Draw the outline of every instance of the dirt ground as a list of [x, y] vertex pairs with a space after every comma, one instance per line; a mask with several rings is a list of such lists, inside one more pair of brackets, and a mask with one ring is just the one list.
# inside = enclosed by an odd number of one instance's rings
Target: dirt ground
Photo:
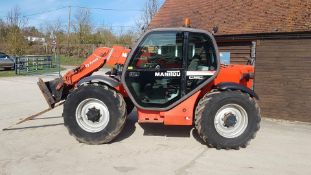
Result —
[[[256, 137], [246, 149], [236, 150], [218, 150], [210, 148], [202, 144], [191, 127], [165, 127], [161, 125], [141, 125], [136, 123], [136, 113], [131, 113], [123, 131], [113, 143], [109, 144], [92, 146], [79, 143], [68, 134], [67, 130], [63, 125], [63, 120], [61, 116], [62, 110], [61, 107], [39, 117], [39, 118], [20, 125], [9, 131], [0, 131], [0, 175], [57, 175], [61, 174], [72, 175], [123, 174], [171, 174], [184, 175], [188, 174], [235, 175], [245, 174], [249, 175], [258, 174], [306, 175], [311, 174], [311, 125], [303, 123], [282, 121], [275, 121], [267, 119], [263, 119], [260, 130]], [[7, 127], [22, 118], [46, 108], [47, 106], [36, 84], [38, 76], [27, 76], [29, 77], [0, 78], [0, 129]], [[44, 80], [51, 79], [56, 75], [45, 75]]]

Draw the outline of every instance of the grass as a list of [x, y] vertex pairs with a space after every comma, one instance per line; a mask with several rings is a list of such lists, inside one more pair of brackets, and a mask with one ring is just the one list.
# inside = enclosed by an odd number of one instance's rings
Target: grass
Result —
[[[7, 71], [1, 70], [0, 73], [0, 77], [10, 77], [17, 76], [34, 75], [42, 74], [51, 73], [58, 72], [58, 67], [56, 67], [54, 68], [47, 69], [41, 70], [37, 70], [37, 71], [35, 70], [27, 72], [25, 71], [21, 71], [20, 74], [17, 74], [16, 75], [15, 70], [5, 70]], [[61, 67], [61, 71], [66, 69], [62, 68]]]
[[81, 64], [86, 58], [72, 57], [70, 57], [62, 55], [60, 57], [59, 55], [61, 65], [70, 66], [77, 66]]
[[7, 70], [9, 71], [0, 70], [0, 77], [9, 77], [16, 76], [15, 71], [16, 70]]
[[[25, 71], [21, 71], [20, 74], [17, 75], [15, 72], [15, 70], [0, 70], [0, 77], [9, 77], [18, 76], [27, 75], [42, 74], [54, 72], [58, 72], [58, 67], [55, 67], [55, 68], [40, 70], [35, 70], [27, 72]], [[59, 57], [61, 65], [68, 66], [79, 66], [86, 58], [73, 57], [69, 57], [64, 55], [60, 55]], [[61, 67], [61, 71], [66, 69], [62, 68]], [[56, 62], [58, 61], [57, 59]]]

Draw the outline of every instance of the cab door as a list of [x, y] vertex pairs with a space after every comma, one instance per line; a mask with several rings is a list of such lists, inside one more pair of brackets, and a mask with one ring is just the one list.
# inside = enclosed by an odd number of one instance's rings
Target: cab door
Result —
[[122, 80], [128, 93], [135, 105], [142, 109], [153, 110], [167, 110], [175, 106], [196, 92], [214, 78], [219, 67], [217, 62], [216, 43], [213, 37], [208, 33], [184, 31], [152, 31], [146, 34], [139, 44], [129, 56], [124, 68], [125, 70], [122, 76]]
[[131, 93], [132, 96], [139, 105], [145, 108], [164, 108], [179, 100], [181, 98], [183, 89], [181, 80], [184, 73], [183, 62], [183, 53], [184, 39], [183, 32], [153, 32], [147, 35], [143, 41], [139, 45], [135, 51], [127, 68], [125, 79], [126, 84]]

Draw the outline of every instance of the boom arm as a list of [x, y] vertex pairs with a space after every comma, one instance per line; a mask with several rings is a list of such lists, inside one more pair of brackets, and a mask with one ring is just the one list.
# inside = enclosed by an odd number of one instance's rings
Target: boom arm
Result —
[[61, 84], [56, 88], [59, 89], [65, 84], [69, 86], [75, 85], [78, 81], [85, 77], [90, 75], [105, 65], [112, 67], [117, 64], [124, 64], [125, 61], [128, 53], [130, 52], [130, 49], [125, 48], [121, 46], [113, 46], [113, 48], [104, 47], [98, 48], [78, 67], [66, 73], [63, 77], [63, 84]]
[[67, 97], [69, 90], [75, 88], [78, 82], [85, 77], [89, 76], [101, 68], [105, 65], [111, 67], [115, 65], [119, 64], [123, 65], [126, 61], [127, 55], [131, 50], [121, 46], [113, 46], [112, 48], [104, 47], [97, 48], [80, 66], [74, 69], [67, 72], [64, 76], [51, 81], [45, 82], [39, 79], [38, 85], [50, 107], [54, 107], [55, 103], [56, 103]]

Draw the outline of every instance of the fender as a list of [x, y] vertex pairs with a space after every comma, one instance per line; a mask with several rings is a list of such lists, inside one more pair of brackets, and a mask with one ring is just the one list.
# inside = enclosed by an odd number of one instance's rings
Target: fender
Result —
[[237, 83], [227, 82], [223, 82], [225, 83], [218, 83], [220, 84], [216, 85], [216, 89], [221, 90], [219, 91], [230, 90], [228, 89], [233, 90], [239, 90], [245, 93], [247, 93], [252, 97], [257, 98], [255, 99], [259, 100], [259, 98], [257, 94], [252, 90], [247, 87], [244, 86]]
[[121, 83], [117, 80], [108, 76], [100, 75], [92, 75], [94, 76], [89, 76], [82, 79], [77, 83], [77, 86], [80, 86], [85, 83], [90, 82], [100, 82], [105, 84], [113, 88], [119, 86], [120, 84]]

